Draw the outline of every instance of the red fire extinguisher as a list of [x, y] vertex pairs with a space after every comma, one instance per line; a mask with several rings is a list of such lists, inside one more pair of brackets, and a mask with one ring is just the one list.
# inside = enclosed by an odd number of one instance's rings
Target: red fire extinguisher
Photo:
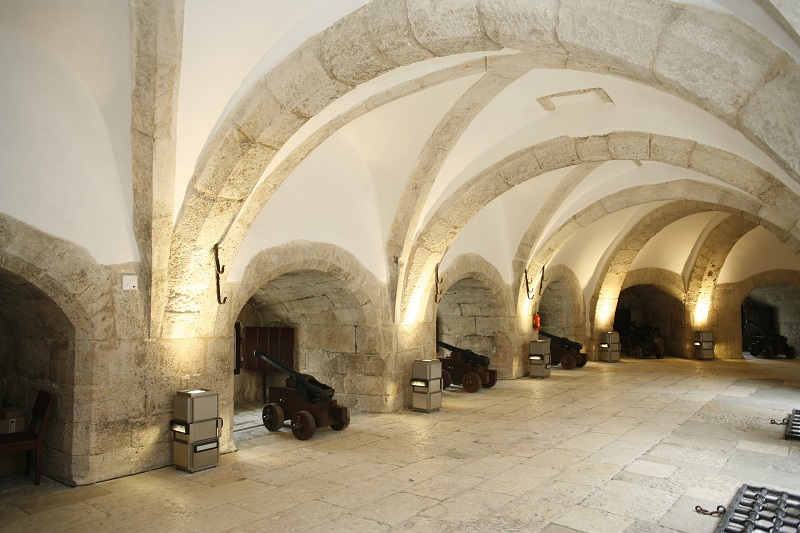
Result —
[[539, 331], [541, 326], [541, 321], [540, 316], [538, 312], [535, 312], [533, 316], [533, 330], [535, 331]]

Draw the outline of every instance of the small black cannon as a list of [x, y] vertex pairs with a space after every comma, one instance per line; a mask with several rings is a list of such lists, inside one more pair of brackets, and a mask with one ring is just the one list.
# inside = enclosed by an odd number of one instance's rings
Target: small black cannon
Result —
[[760, 334], [751, 336], [751, 343], [748, 350], [752, 356], [768, 358], [774, 358], [780, 354], [784, 354], [787, 359], [794, 359], [796, 356], [795, 348], [788, 344], [788, 338], [775, 332], [769, 331], [751, 320], [745, 320], [745, 326], [750, 326]]
[[488, 357], [480, 355], [468, 349], [459, 348], [437, 340], [437, 346], [449, 350], [452, 355], [448, 358], [439, 358], [442, 363], [442, 389], [446, 388], [453, 384], [461, 385], [466, 392], [477, 392], [481, 387], [492, 388], [497, 382], [497, 371], [488, 368], [490, 361]]
[[649, 326], [638, 327], [633, 322], [631, 325], [631, 331], [628, 339], [629, 355], [637, 359], [653, 355], [660, 360], [665, 356], [665, 345], [663, 340], [660, 336], [659, 327]]
[[551, 340], [551, 344], [550, 348], [552, 364], [560, 364], [564, 369], [569, 370], [576, 368], [582, 368], [587, 363], [587, 354], [581, 352], [583, 346], [582, 344], [571, 340], [565, 337], [560, 337], [540, 330], [539, 334]]
[[333, 397], [335, 390], [331, 387], [306, 374], [299, 373], [285, 366], [257, 348], [253, 354], [287, 375], [285, 387], [269, 386], [268, 401], [262, 412], [262, 420], [268, 431], [278, 431], [284, 424], [285, 420], [291, 420], [291, 428], [295, 437], [300, 440], [307, 440], [312, 436], [318, 427], [330, 427], [338, 432], [349, 426], [350, 418], [348, 407], [340, 406]]

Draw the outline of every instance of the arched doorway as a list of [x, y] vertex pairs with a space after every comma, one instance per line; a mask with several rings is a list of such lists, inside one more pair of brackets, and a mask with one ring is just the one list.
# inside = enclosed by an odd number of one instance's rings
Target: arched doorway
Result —
[[800, 287], [788, 285], [768, 285], [753, 289], [742, 304], [742, 352], [746, 351], [755, 356], [770, 358], [776, 356], [794, 358], [800, 339]]
[[[633, 355], [630, 340], [636, 337], [637, 330], [641, 336], [662, 339], [664, 355], [682, 356], [684, 351], [684, 319], [683, 302], [655, 285], [644, 284], [629, 287], [620, 292], [616, 309], [614, 323], [614, 330], [620, 332], [623, 354]], [[656, 345], [644, 347], [642, 356], [655, 355], [658, 351]]]
[[285, 273], [263, 284], [249, 299], [239, 313], [236, 324], [241, 364], [239, 372], [234, 378], [234, 404], [265, 400], [267, 386], [284, 384], [285, 375], [253, 357], [252, 348], [257, 347], [296, 371], [313, 376], [317, 380], [334, 388], [337, 402], [353, 410], [371, 411], [378, 410], [377, 403], [384, 403], [387, 392], [385, 360], [379, 354], [379, 332], [377, 327], [369, 321], [362, 306], [356, 296], [342, 281], [327, 273], [317, 270], [298, 270]]
[[56, 400], [46, 435], [43, 472], [48, 476], [68, 483], [72, 482], [72, 413], [74, 398], [75, 330], [73, 325], [56, 303], [35, 286], [13, 273], [0, 269], [0, 397], [4, 403], [23, 408], [28, 416], [40, 389], [51, 393]]
[[[501, 326], [494, 294], [483, 282], [475, 278], [469, 277], [460, 280], [450, 286], [438, 304], [436, 321], [437, 339], [453, 346], [470, 350], [491, 359], [497, 354], [497, 334]], [[441, 348], [437, 348], [438, 357], [448, 357], [450, 353]]]

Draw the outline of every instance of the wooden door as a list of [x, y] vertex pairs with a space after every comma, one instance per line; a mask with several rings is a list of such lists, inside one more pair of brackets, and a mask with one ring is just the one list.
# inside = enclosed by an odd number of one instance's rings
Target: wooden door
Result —
[[294, 329], [289, 327], [257, 327], [247, 326], [242, 328], [244, 353], [243, 362], [243, 369], [262, 372], [280, 372], [261, 358], [254, 356], [254, 350], [257, 348], [290, 369], [294, 369]]

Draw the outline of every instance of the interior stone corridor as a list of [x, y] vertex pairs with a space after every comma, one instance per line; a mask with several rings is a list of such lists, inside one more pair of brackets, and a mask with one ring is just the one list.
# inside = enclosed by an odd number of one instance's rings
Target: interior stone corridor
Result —
[[295, 440], [288, 428], [272, 434], [252, 420], [237, 417], [237, 452], [222, 455], [216, 468], [191, 474], [169, 467], [73, 489], [44, 477], [39, 488], [21, 474], [0, 478], [0, 531], [50, 532], [117, 531], [245, 532], [250, 531], [382, 531], [673, 532], [712, 532], [720, 519], [695, 513], [694, 507], [728, 506], [742, 483], [800, 494], [800, 443], [784, 439], [784, 426], [774, 424], [800, 405], [799, 362], [785, 359], [698, 361], [668, 358], [591, 364], [573, 372], [554, 367], [551, 378], [502, 380], [492, 389], [469, 394], [456, 387], [444, 393], [442, 410], [426, 414], [407, 410], [386, 414], [357, 413], [346, 431], [319, 430], [308, 442]]

